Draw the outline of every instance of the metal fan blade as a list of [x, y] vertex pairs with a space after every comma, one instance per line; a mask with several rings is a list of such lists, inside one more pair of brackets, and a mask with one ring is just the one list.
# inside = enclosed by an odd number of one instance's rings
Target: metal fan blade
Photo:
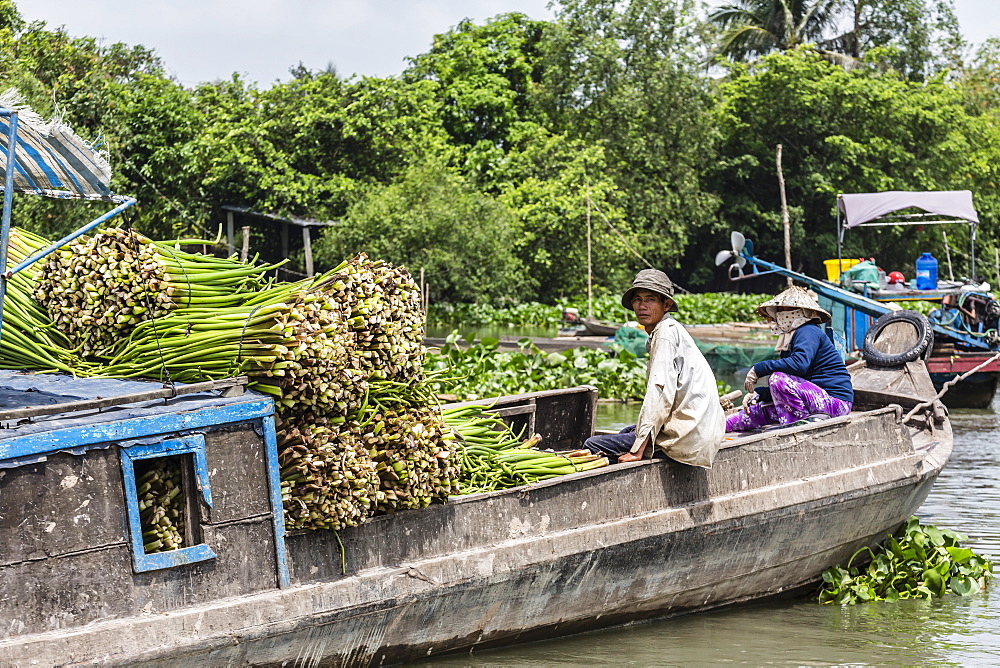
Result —
[[747, 263], [746, 259], [741, 256], [736, 256], [736, 260], [735, 264], [742, 270], [746, 265]]
[[715, 258], [715, 262], [716, 266], [720, 266], [727, 261], [732, 257], [732, 252], [728, 250], [723, 250], [718, 252]]
[[746, 241], [744, 235], [734, 230], [731, 234], [731, 239], [732, 249], [735, 254], [739, 255], [742, 251], [745, 245]]

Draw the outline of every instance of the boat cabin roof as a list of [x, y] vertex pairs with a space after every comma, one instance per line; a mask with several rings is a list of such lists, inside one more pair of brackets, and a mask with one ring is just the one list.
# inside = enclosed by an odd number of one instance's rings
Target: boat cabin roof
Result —
[[159, 383], [102, 378], [76, 378], [63, 374], [43, 374], [0, 369], [0, 468], [24, 464], [15, 459], [26, 453], [83, 446], [85, 441], [97, 442], [101, 437], [107, 442], [127, 438], [133, 430], [121, 426], [143, 422], [143, 432], [159, 430], [163, 433], [203, 428], [210, 424], [199, 415], [212, 413], [215, 422], [228, 416], [234, 421], [249, 420], [273, 414], [271, 401], [262, 395], [250, 392], [234, 396], [221, 396], [211, 383], [192, 385], [177, 384], [174, 389]]

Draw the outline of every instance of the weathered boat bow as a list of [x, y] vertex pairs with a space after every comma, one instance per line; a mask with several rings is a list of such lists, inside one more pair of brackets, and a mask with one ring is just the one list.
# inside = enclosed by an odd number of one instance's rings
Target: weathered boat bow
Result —
[[[904, 404], [929, 399], [927, 372], [919, 362], [901, 370], [854, 369], [859, 410], [842, 418], [725, 441], [712, 470], [698, 469], [670, 461], [647, 461], [584, 472], [516, 489], [452, 498], [445, 504], [382, 516], [339, 534], [306, 531], [285, 537], [272, 522], [266, 494], [240, 516], [232, 507], [225, 526], [271, 528], [271, 535], [249, 534], [213, 542], [217, 560], [146, 573], [135, 573], [127, 558], [100, 559], [112, 578], [133, 586], [107, 592], [125, 600], [105, 601], [99, 587], [68, 591], [54, 578], [81, 553], [105, 549], [128, 554], [122, 479], [107, 479], [104, 491], [89, 485], [88, 498], [117, 537], [72, 545], [73, 553], [46, 547], [0, 563], [0, 579], [9, 595], [0, 599], [5, 626], [0, 641], [0, 663], [15, 665], [89, 663], [144, 665], [377, 665], [710, 608], [811, 585], [826, 566], [846, 561], [858, 548], [875, 544], [917, 510], [951, 451], [947, 412], [930, 410], [903, 424]], [[504, 398], [496, 405], [510, 420], [522, 420], [559, 445], [577, 445], [593, 430], [594, 390], [585, 388]], [[248, 486], [247, 470], [265, 470], [267, 442], [252, 428], [207, 432], [209, 445], [229, 433], [224, 470], [209, 450], [214, 487], [230, 471]], [[6, 545], [19, 541], [32, 503], [14, 504], [10, 476], [0, 479], [5, 508], [0, 535]], [[33, 489], [72, 495], [54, 466], [33, 473]], [[122, 446], [110, 438], [103, 449], [57, 456], [65, 458], [115, 460]], [[284, 545], [290, 586], [280, 588], [274, 546]], [[213, 488], [214, 520], [225, 505], [239, 502], [235, 492], [222, 501]], [[268, 583], [247, 592], [232, 578], [263, 578]], [[244, 465], [238, 439], [247, 439], [246, 456], [256, 452], [257, 469]], [[222, 563], [240, 564], [237, 570], [218, 570]], [[44, 532], [44, 525], [32, 522], [30, 532]], [[27, 616], [25, 605], [42, 606]], [[33, 594], [21, 593], [30, 581]]]

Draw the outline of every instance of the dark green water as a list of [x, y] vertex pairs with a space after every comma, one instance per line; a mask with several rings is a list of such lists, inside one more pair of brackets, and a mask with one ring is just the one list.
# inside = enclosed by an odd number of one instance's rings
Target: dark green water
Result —
[[[426, 665], [449, 666], [571, 666], [584, 665], [685, 666], [714, 664], [819, 666], [868, 665], [1000, 665], [1000, 584], [991, 590], [971, 597], [950, 596], [932, 601], [906, 601], [842, 607], [824, 606], [801, 600], [774, 601], [589, 633], [552, 641], [519, 645], [489, 652], [443, 657]], [[968, 546], [1000, 562], [1000, 416], [996, 412], [953, 411], [954, 454], [919, 513], [923, 521], [968, 534]], [[609, 428], [632, 422], [638, 406], [602, 404], [599, 411], [600, 427]]]

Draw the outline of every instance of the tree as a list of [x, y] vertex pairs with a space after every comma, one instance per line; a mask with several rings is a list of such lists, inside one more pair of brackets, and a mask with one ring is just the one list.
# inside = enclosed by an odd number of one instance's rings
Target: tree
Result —
[[737, 0], [736, 4], [722, 6], [709, 16], [709, 20], [723, 29], [717, 53], [734, 60], [744, 61], [761, 56], [776, 50], [788, 50], [807, 43], [824, 42], [830, 30], [836, 27], [839, 12], [845, 4], [845, 0]]
[[[788, 195], [792, 210], [793, 259], [811, 273], [819, 273], [821, 260], [835, 254], [836, 194], [896, 190], [973, 190], [983, 223], [982, 235], [994, 237], [999, 133], [995, 119], [972, 116], [966, 110], [961, 88], [939, 76], [924, 83], [910, 82], [896, 73], [866, 67], [847, 71], [828, 62], [807, 48], [766, 56], [754, 66], [736, 65], [722, 88], [718, 120], [722, 132], [716, 181], [725, 220], [754, 239], [762, 256], [779, 257], [782, 248], [777, 186], [773, 163], [774, 145], [781, 142]], [[919, 249], [941, 249], [940, 229], [908, 227], [871, 230], [847, 235], [847, 256], [875, 256], [884, 267], [909, 267]], [[961, 247], [967, 243], [962, 229], [956, 228], [951, 245]], [[721, 237], [709, 246], [715, 250], [725, 242]]]
[[206, 197], [217, 204], [237, 204], [270, 213], [325, 218], [340, 218], [357, 198], [367, 196], [370, 186], [392, 182], [412, 164], [438, 152], [445, 143], [433, 81], [410, 85], [395, 79], [366, 78], [346, 81], [329, 72], [299, 78], [261, 92], [237, 79], [200, 86], [195, 93], [197, 105], [209, 113], [206, 129], [192, 150], [202, 172]]
[[584, 294], [587, 284], [587, 217], [590, 216], [593, 279], [596, 285], [618, 286], [631, 279], [629, 267], [636, 259], [629, 253], [629, 246], [640, 246], [640, 238], [625, 221], [617, 204], [621, 198], [613, 181], [609, 178], [603, 152], [600, 147], [549, 132], [534, 124], [525, 124], [512, 134], [512, 149], [491, 176], [500, 199], [519, 220], [520, 235], [513, 241], [514, 251], [528, 274], [535, 279], [538, 291], [533, 298], [551, 303], [560, 296]]
[[878, 49], [877, 59], [883, 66], [897, 70], [913, 80], [922, 80], [943, 69], [959, 65], [964, 43], [959, 32], [953, 0], [739, 0], [734, 4], [720, 7], [708, 19], [722, 30], [716, 53], [736, 61], [748, 61], [774, 51], [793, 49], [811, 42], [826, 57], [836, 63], [852, 67], [858, 66], [866, 54]]
[[[713, 224], [717, 200], [702, 187], [701, 175], [711, 163], [714, 131], [711, 125], [709, 83], [700, 70], [704, 55], [693, 4], [685, 0], [565, 0], [560, 3], [556, 26], [546, 34], [542, 49], [546, 59], [545, 78], [538, 100], [551, 120], [549, 127], [556, 133], [602, 147], [608, 168], [607, 173], [623, 197], [620, 203], [628, 231], [640, 232], [639, 243], [644, 259], [665, 270], [675, 266], [688, 244], [691, 230]], [[630, 272], [646, 265], [634, 256], [624, 268]]]
[[504, 146], [513, 124], [534, 118], [531, 101], [542, 74], [538, 48], [547, 23], [533, 20], [522, 14], [512, 13], [498, 16], [479, 27], [467, 18], [449, 32], [435, 36], [431, 50], [410, 60], [411, 66], [404, 72], [403, 79], [409, 82], [428, 80], [438, 82], [444, 124], [454, 143], [471, 147], [482, 141], [497, 146]]
[[366, 197], [357, 201], [337, 225], [327, 229], [315, 246], [315, 257], [320, 265], [330, 267], [359, 252], [406, 266], [416, 276], [424, 269], [433, 301], [520, 301], [530, 279], [512, 251], [518, 232], [516, 220], [505, 206], [471, 187], [459, 176], [436, 160], [410, 166], [398, 182], [370, 187]]

